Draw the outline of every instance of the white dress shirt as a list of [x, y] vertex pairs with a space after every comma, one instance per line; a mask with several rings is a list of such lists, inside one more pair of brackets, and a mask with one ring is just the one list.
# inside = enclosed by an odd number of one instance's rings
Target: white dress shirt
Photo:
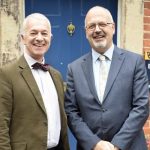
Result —
[[[58, 97], [56, 89], [50, 74], [47, 70], [45, 73], [45, 71], [38, 69], [36, 69], [36, 70], [32, 68], [32, 65], [38, 61], [35, 60], [25, 52], [24, 51], [24, 56], [27, 62], [31, 69], [33, 75], [40, 91], [41, 95], [43, 99], [44, 105], [46, 110], [48, 122], [48, 137], [47, 144], [48, 148], [54, 147], [59, 143], [60, 131], [61, 127], [60, 118], [60, 112], [59, 108]], [[44, 64], [44, 60], [45, 61], [43, 57], [43, 62]]]
[[[99, 58], [100, 54], [93, 49], [92, 50], [92, 55], [93, 65], [93, 69], [95, 84], [96, 89], [99, 100], [101, 101], [100, 90], [100, 73], [101, 75], [100, 67], [100, 63]], [[110, 67], [113, 53], [114, 47], [113, 43], [112, 45], [104, 54], [108, 59], [106, 60], [108, 72], [109, 72]]]

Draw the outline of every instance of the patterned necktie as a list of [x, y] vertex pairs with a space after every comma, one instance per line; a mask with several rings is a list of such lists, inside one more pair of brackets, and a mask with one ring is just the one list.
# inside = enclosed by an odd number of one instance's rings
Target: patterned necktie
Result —
[[99, 56], [100, 64], [100, 101], [103, 102], [103, 98], [105, 90], [107, 80], [108, 74], [108, 69], [106, 61], [106, 56], [102, 55]]
[[49, 65], [47, 64], [42, 64], [37, 62], [31, 66], [33, 67], [31, 68], [36, 69], [40, 69], [46, 72], [47, 70], [48, 72]]

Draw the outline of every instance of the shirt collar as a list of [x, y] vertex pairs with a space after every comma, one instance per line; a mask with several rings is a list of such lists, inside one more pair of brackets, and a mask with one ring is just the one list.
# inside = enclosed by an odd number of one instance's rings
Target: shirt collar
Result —
[[[34, 59], [28, 54], [26, 54], [28, 53], [24, 51], [24, 56], [30, 68], [32, 68], [32, 65], [37, 62], [38, 62], [38, 61]], [[42, 65], [43, 64], [45, 63], [45, 58], [43, 57]]]
[[[114, 49], [114, 44], [112, 44], [112, 45], [104, 54], [111, 62], [112, 58], [112, 57]], [[96, 52], [92, 47], [92, 54], [93, 62], [96, 62], [100, 55], [98, 52]]]

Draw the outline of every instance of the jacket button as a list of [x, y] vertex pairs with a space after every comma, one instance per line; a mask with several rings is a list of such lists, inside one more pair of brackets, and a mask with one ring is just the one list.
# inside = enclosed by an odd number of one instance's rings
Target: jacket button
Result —
[[43, 122], [45, 126], [47, 126], [47, 122], [45, 121]]
[[103, 108], [102, 107], [102, 112], [108, 111], [106, 110], [108, 109]]
[[42, 145], [42, 146], [47, 147], [47, 143], [43, 142]]

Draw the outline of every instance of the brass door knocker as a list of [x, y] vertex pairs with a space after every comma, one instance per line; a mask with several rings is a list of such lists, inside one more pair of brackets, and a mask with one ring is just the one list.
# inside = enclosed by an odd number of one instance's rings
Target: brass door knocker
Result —
[[72, 23], [71, 21], [70, 23], [67, 27], [67, 30], [70, 36], [72, 36], [75, 30], [75, 27]]

